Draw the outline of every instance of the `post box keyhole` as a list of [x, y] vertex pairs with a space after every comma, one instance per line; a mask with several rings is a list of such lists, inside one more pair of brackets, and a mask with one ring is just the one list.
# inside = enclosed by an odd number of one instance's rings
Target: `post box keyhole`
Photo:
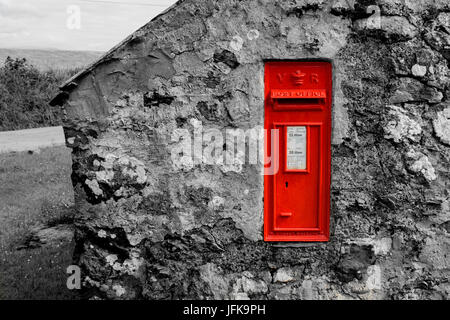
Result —
[[288, 187], [288, 182], [285, 183], [286, 187], [287, 189]]

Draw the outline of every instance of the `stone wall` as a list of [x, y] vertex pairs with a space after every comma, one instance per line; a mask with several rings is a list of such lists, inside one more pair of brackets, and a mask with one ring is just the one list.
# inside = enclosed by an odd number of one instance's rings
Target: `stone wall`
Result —
[[[68, 145], [73, 148], [73, 176], [78, 212], [76, 261], [83, 269], [84, 286], [90, 296], [115, 299], [418, 299], [449, 299], [450, 237], [450, 79], [450, 3], [446, 0], [425, 1], [399, 0], [341, 0], [333, 1], [311, 0], [281, 1], [259, 0], [185, 0], [156, 18], [63, 88], [67, 118], [65, 128]], [[263, 177], [259, 166], [243, 164], [231, 166], [197, 163], [174, 166], [170, 152], [178, 143], [172, 139], [176, 129], [185, 129], [193, 134], [202, 129], [247, 129], [264, 125], [264, 61], [270, 59], [330, 58], [334, 66], [331, 239], [328, 243], [288, 244], [263, 242]]]

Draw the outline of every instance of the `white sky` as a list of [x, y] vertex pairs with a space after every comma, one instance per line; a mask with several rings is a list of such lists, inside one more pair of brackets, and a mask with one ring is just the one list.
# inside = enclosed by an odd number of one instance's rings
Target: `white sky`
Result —
[[[176, 2], [176, 0], [0, 0], [0, 48], [20, 48], [106, 51], [111, 48], [140, 27], [144, 25], [157, 15]], [[79, 29], [75, 28], [79, 25]]]

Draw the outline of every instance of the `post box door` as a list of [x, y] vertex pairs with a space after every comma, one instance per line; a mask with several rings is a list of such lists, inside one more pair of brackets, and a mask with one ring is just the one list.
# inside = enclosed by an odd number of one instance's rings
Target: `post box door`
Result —
[[330, 62], [283, 62], [267, 62], [265, 69], [265, 118], [266, 140], [265, 146], [266, 162], [264, 184], [264, 237], [266, 241], [329, 241], [330, 180], [330, 168], [332, 85], [332, 67]]

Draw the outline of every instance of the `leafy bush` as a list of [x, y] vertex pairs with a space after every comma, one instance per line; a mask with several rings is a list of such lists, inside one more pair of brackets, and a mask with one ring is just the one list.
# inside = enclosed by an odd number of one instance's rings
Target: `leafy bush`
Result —
[[61, 125], [62, 111], [60, 107], [50, 107], [49, 102], [58, 92], [58, 86], [66, 79], [67, 79], [77, 72], [77, 70], [66, 71], [60, 70], [40, 71], [33, 66], [27, 63], [26, 59], [12, 58], [8, 57], [4, 65], [0, 67], [0, 131], [5, 131], [40, 127], [55, 126]]

